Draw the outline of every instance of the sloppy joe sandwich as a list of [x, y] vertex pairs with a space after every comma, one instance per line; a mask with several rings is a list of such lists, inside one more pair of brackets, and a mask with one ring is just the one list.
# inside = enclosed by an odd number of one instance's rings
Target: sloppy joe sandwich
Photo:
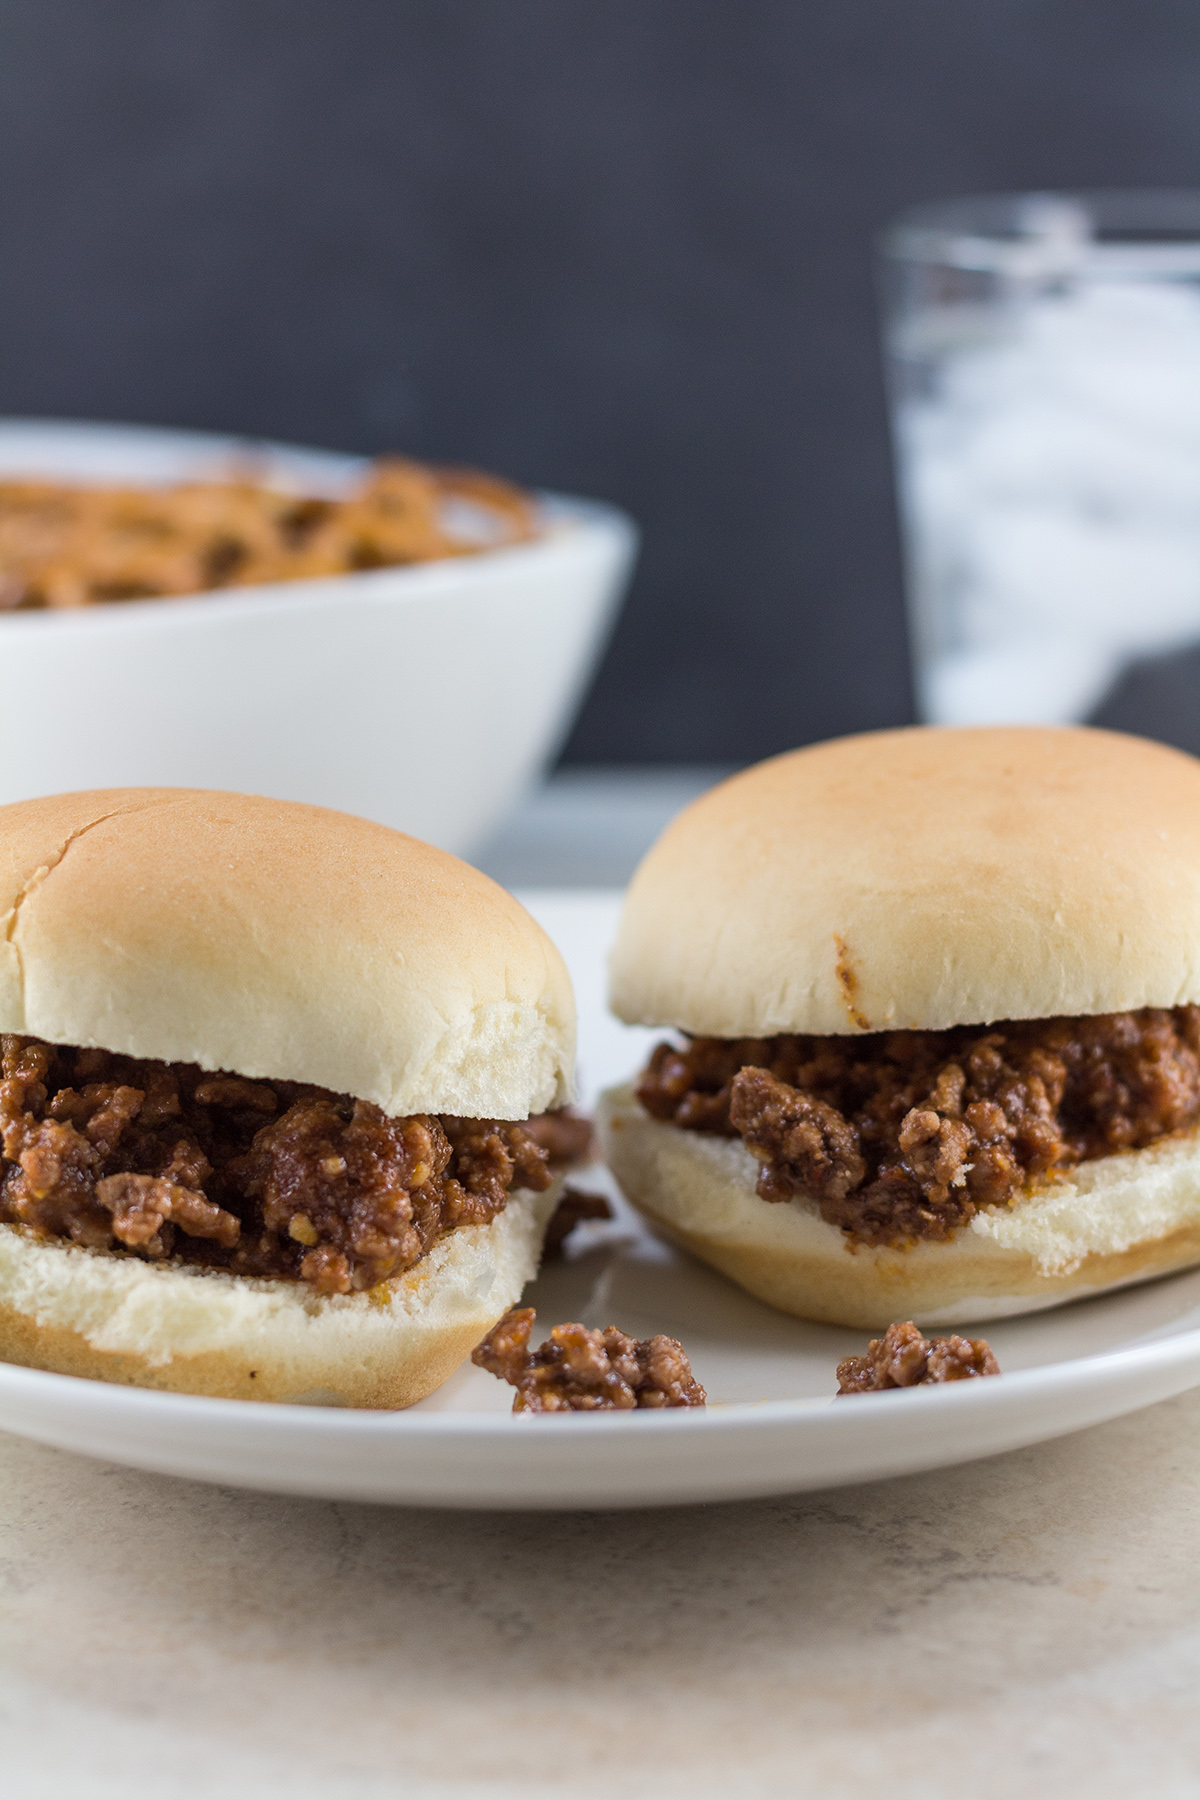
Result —
[[611, 965], [612, 1007], [623, 1020], [672, 1030], [633, 1085], [606, 1094], [599, 1129], [609, 1162], [627, 1195], [664, 1230], [767, 1302], [801, 1316], [847, 1325], [948, 1324], [1032, 1310], [1200, 1263], [1200, 762], [1161, 745], [1085, 729], [984, 728], [887, 731], [819, 745], [760, 764], [701, 797], [672, 824], [643, 861], [630, 888]]
[[551, 1164], [556, 1134], [522, 1123], [570, 1100], [575, 1016], [569, 980], [555, 948], [519, 904], [484, 876], [446, 854], [379, 825], [316, 807], [216, 792], [134, 789], [57, 796], [0, 807], [0, 1147], [0, 1358], [62, 1373], [219, 1396], [400, 1408], [433, 1391], [508, 1310], [537, 1266], [543, 1231], [560, 1187]]

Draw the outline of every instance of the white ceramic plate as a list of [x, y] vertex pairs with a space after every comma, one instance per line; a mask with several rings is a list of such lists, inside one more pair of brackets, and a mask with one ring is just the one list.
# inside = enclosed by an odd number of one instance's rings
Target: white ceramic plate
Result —
[[[48, 1443], [146, 1469], [276, 1492], [456, 1507], [614, 1507], [747, 1497], [834, 1485], [946, 1465], [1022, 1446], [1117, 1416], [1200, 1384], [1200, 1270], [986, 1329], [1005, 1374], [999, 1379], [832, 1402], [839, 1358], [864, 1347], [864, 1334], [794, 1321], [758, 1303], [708, 1269], [651, 1239], [627, 1214], [611, 1225], [596, 1226], [574, 1259], [549, 1270], [528, 1294], [544, 1327], [571, 1317], [599, 1326], [612, 1322], [639, 1336], [663, 1330], [682, 1339], [711, 1398], [708, 1410], [542, 1418], [510, 1414], [511, 1390], [469, 1365], [419, 1407], [407, 1413], [379, 1414], [219, 1401], [138, 1391], [0, 1365], [0, 1426]], [[571, 967], [580, 1001], [582, 1078], [588, 1095], [635, 1067], [653, 1034], [619, 1027], [603, 1010], [603, 959], [619, 901], [609, 893], [523, 896], [559, 943]]]

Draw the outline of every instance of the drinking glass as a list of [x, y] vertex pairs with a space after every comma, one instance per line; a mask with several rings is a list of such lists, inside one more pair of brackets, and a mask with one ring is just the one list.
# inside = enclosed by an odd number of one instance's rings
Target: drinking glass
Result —
[[933, 723], [1098, 721], [1138, 729], [1200, 750], [1200, 192], [1140, 191], [986, 196], [924, 206], [904, 214], [882, 243], [884, 334], [918, 700], [923, 717]]

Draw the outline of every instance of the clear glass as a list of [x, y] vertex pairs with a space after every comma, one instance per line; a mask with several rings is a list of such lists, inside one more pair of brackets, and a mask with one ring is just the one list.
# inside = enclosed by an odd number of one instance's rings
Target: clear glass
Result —
[[[885, 342], [919, 706], [931, 722], [1065, 722], [1096, 718], [1182, 741], [1200, 737], [1200, 192], [1137, 192], [985, 196], [916, 209], [896, 222], [881, 244]], [[1182, 716], [1173, 724], [1162, 715], [1173, 704]]]

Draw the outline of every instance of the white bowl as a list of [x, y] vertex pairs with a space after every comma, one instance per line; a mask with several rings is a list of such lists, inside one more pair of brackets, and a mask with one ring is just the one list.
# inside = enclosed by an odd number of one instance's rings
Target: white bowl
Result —
[[[544, 495], [545, 536], [534, 542], [423, 565], [228, 590], [202, 596], [0, 616], [0, 802], [92, 787], [152, 785], [224, 788], [319, 803], [379, 820], [458, 853], [471, 852], [561, 744], [619, 604], [636, 548], [636, 528], [610, 506]], [[0, 419], [0, 474], [31, 473], [86, 480], [161, 483], [223, 473], [248, 447], [236, 440], [148, 428]], [[332, 495], [343, 491], [364, 466], [359, 459], [257, 443], [252, 449], [264, 475]]]

